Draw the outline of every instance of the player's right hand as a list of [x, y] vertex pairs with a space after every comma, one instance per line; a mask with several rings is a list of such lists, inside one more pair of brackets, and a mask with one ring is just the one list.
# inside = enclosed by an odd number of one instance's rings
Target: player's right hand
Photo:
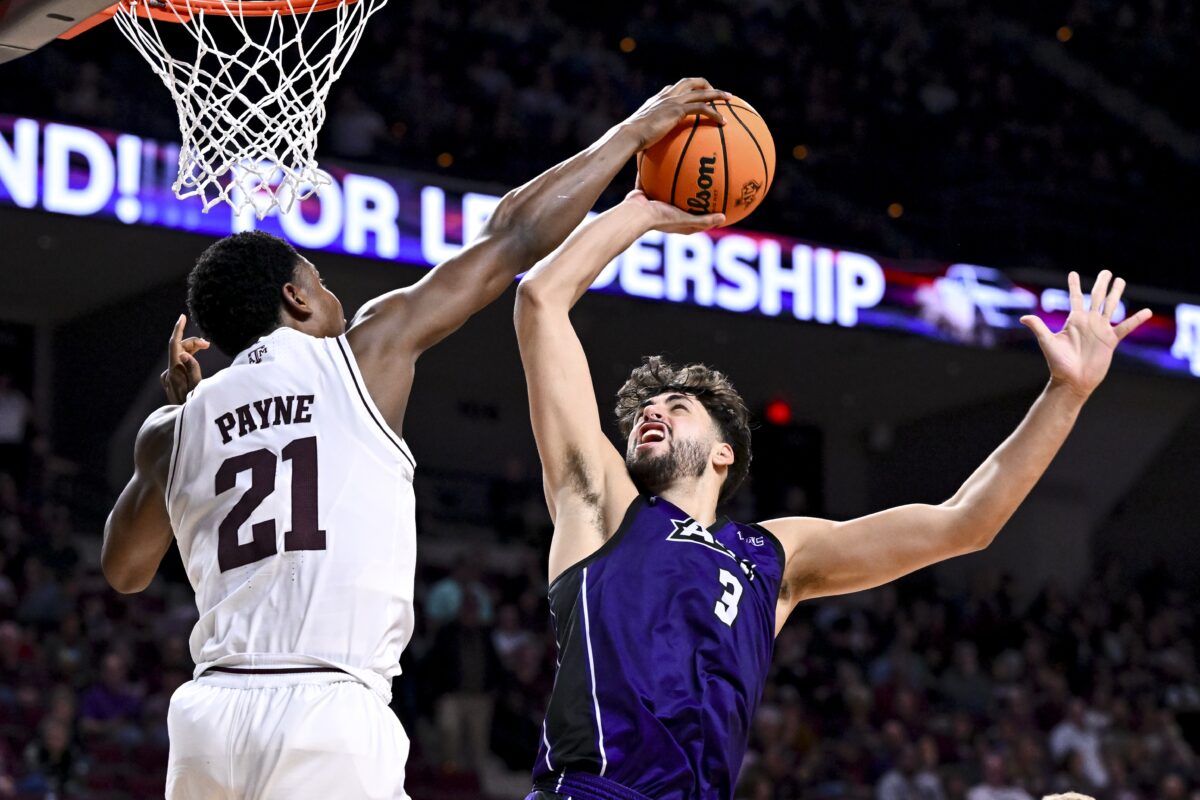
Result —
[[688, 78], [666, 87], [650, 98], [622, 124], [636, 133], [639, 152], [653, 145], [690, 115], [699, 114], [709, 118], [719, 125], [725, 125], [724, 117], [709, 102], [730, 98], [728, 93], [714, 89], [708, 81], [702, 78]]
[[656, 230], [668, 233], [689, 234], [711, 229], [725, 223], [725, 215], [719, 213], [703, 215], [696, 215], [678, 208], [670, 204], [649, 199], [640, 189], [636, 189], [627, 195], [623, 202], [635, 206], [646, 215], [646, 230]]
[[183, 338], [183, 332], [186, 325], [186, 315], [181, 314], [175, 325], [169, 340], [168, 368], [160, 374], [160, 380], [170, 404], [182, 404], [188, 395], [202, 379], [201, 369], [193, 354], [210, 346], [206, 339], [199, 337]]

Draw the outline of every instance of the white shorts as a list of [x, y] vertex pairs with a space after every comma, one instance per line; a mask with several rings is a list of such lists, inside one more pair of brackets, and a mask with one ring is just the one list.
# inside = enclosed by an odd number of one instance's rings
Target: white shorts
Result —
[[403, 788], [409, 741], [398, 719], [376, 693], [343, 673], [329, 672], [278, 675], [209, 673], [182, 685], [172, 696], [168, 714], [170, 750], [166, 781], [166, 800], [331, 800], [408, 800]]

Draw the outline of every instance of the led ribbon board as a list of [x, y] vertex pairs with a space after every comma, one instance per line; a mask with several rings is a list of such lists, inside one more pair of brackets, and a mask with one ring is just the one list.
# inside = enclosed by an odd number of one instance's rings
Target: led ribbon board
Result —
[[[252, 211], [237, 216], [224, 204], [202, 214], [198, 203], [176, 201], [170, 189], [179, 155], [179, 146], [121, 133], [0, 115], [0, 204], [61, 214], [107, 219], [217, 236], [256, 228], [283, 236], [298, 247], [428, 267], [449, 258], [478, 233], [500, 199], [491, 193], [455, 191], [428, 180], [381, 168], [366, 174], [329, 166], [330, 185], [286, 214], [256, 220]], [[685, 236], [648, 233], [604, 269], [592, 289], [607, 293], [829, 325], [897, 330], [937, 339], [990, 347], [1032, 340], [1017, 320], [1023, 314], [1036, 313], [1054, 328], [1066, 316], [1067, 296], [1064, 287], [1014, 279], [999, 270], [977, 265], [889, 260], [791, 238], [734, 229]], [[1200, 304], [1179, 299], [1151, 304], [1156, 317], [1130, 336], [1118, 353], [1122, 360], [1200, 377]]]

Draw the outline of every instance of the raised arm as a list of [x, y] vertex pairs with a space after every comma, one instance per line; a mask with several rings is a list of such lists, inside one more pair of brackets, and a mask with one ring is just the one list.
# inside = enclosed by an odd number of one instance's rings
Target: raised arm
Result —
[[400, 431], [411, 385], [413, 365], [419, 355], [461, 326], [469, 317], [499, 297], [516, 276], [557, 247], [588, 213], [605, 187], [634, 154], [663, 136], [689, 114], [700, 113], [720, 120], [720, 114], [705, 102], [726, 97], [701, 78], [683, 80], [651, 97], [633, 116], [611, 129], [592, 146], [504, 196], [481, 233], [467, 248], [438, 266], [412, 286], [393, 291], [367, 303], [357, 314], [347, 335], [372, 397], [395, 430]]
[[172, 541], [173, 533], [165, 504], [165, 493], [176, 417], [182, 406], [166, 406], [154, 412], [142, 426], [135, 443], [135, 472], [119, 496], [106, 522], [102, 547], [102, 570], [111, 587], [122, 593], [140, 592], [149, 585]]
[[637, 491], [625, 467], [623, 456], [604, 435], [586, 356], [569, 319], [569, 311], [590, 286], [604, 266], [646, 232], [655, 228], [668, 231], [691, 232], [705, 229], [724, 221], [721, 215], [693, 216], [667, 205], [648, 201], [641, 192], [633, 192], [620, 204], [577, 229], [558, 250], [531, 270], [518, 287], [515, 315], [517, 335], [528, 387], [532, 425], [542, 464], [546, 501], [556, 528], [549, 558], [551, 580], [574, 563], [595, 551], [615, 530]]
[[907, 505], [842, 523], [803, 518], [785, 518], [764, 523], [782, 542], [788, 557], [784, 594], [777, 620], [779, 626], [798, 601], [817, 596], [840, 594], [874, 587], [930, 564], [988, 546], [1040, 478], [1067, 437], [1086, 399], [1106, 376], [1117, 343], [1151, 316], [1146, 308], [1114, 327], [1110, 321], [1125, 286], [1119, 278], [1108, 292], [1111, 274], [1105, 270], [1097, 277], [1090, 310], [1084, 310], [1078, 274], [1069, 275], [1071, 311], [1062, 331], [1053, 335], [1035, 315], [1020, 320], [1034, 332], [1050, 367], [1050, 382], [1014, 433], [978, 467], [953, 497], [939, 505]]

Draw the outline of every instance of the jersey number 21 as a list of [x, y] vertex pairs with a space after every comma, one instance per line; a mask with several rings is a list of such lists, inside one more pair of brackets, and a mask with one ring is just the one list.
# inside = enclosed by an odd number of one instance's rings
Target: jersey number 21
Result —
[[[258, 507], [275, 489], [278, 458], [271, 450], [261, 449], [226, 458], [215, 476], [215, 493], [219, 495], [234, 488], [239, 473], [250, 470], [252, 483], [218, 526], [218, 563], [221, 573], [277, 554], [276, 521], [272, 519], [256, 523], [251, 527], [252, 539], [244, 544], [239, 543], [239, 530]], [[316, 436], [294, 439], [281, 452], [283, 460], [292, 462], [291, 489], [292, 529], [284, 534], [284, 551], [326, 550], [326, 531], [318, 529], [317, 512], [318, 487], [317, 442]]]

